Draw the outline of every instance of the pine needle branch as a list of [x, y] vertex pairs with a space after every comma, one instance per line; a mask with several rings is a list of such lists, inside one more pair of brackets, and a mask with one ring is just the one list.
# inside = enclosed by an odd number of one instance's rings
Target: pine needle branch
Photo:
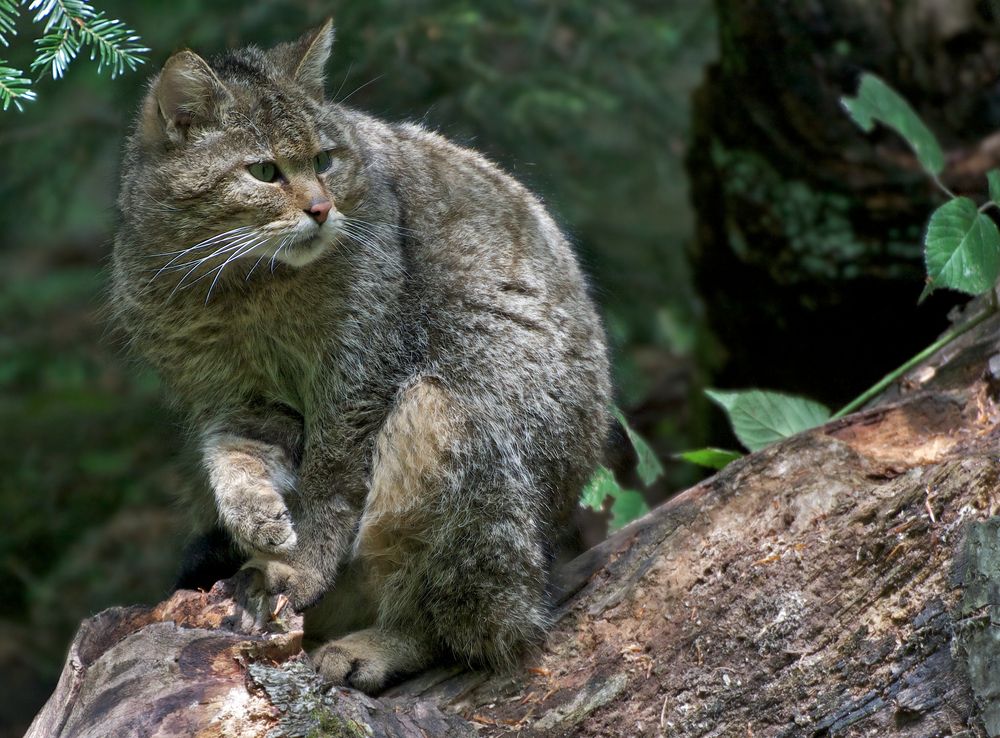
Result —
[[19, 10], [16, 0], [0, 0], [0, 44], [6, 47], [9, 46], [9, 38], [17, 34], [15, 24], [19, 14]]
[[32, 101], [36, 98], [36, 94], [31, 88], [31, 82], [21, 70], [7, 66], [5, 60], [0, 60], [0, 105], [3, 111], [7, 111], [11, 104], [19, 111], [23, 110], [23, 103]]
[[66, 28], [75, 20], [78, 24], [81, 20], [95, 16], [95, 12], [86, 0], [21, 0], [22, 4], [27, 4], [28, 11], [36, 11], [33, 21], [37, 23], [46, 21], [43, 32], [47, 33], [54, 28]]
[[[142, 55], [150, 50], [141, 44], [141, 37], [119, 20], [106, 17], [104, 13], [93, 8], [88, 0], [0, 0], [0, 43], [8, 46], [8, 38], [16, 34], [15, 22], [21, 6], [33, 13], [32, 22], [43, 25], [41, 37], [35, 39], [36, 52], [30, 68], [41, 76], [47, 72], [54, 79], [60, 79], [84, 47], [90, 47], [90, 59], [98, 61], [98, 74], [108, 68], [112, 79], [144, 62]], [[5, 111], [12, 103], [21, 111], [23, 102], [35, 99], [30, 82], [20, 70], [0, 65], [0, 103]]]
[[69, 64], [76, 56], [81, 48], [82, 42], [80, 36], [68, 27], [60, 30], [51, 32], [35, 40], [36, 48], [36, 57], [31, 65], [31, 69], [35, 70], [49, 66], [52, 79], [59, 79], [64, 73]]
[[133, 70], [144, 61], [141, 55], [150, 49], [139, 44], [140, 37], [119, 20], [106, 18], [102, 12], [95, 14], [88, 19], [79, 23], [78, 32], [91, 48], [90, 60], [98, 59], [98, 73], [106, 66], [110, 69], [113, 80], [127, 69]]

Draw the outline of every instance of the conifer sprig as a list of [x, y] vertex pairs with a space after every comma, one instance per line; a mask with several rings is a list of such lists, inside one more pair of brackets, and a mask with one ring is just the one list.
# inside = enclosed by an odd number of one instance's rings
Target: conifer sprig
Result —
[[0, 42], [4, 47], [9, 46], [9, 37], [16, 34], [15, 24], [18, 14], [18, 12], [15, 0], [3, 0], [0, 4]]
[[5, 112], [13, 104], [18, 111], [23, 110], [23, 103], [32, 101], [36, 98], [36, 94], [31, 88], [31, 82], [21, 70], [7, 66], [5, 61], [0, 60], [0, 105]]
[[[113, 79], [127, 70], [133, 70], [144, 61], [143, 56], [149, 49], [142, 45], [140, 37], [121, 20], [106, 17], [104, 13], [95, 9], [88, 0], [0, 0], [0, 43], [8, 47], [10, 38], [17, 34], [16, 21], [22, 8], [33, 14], [31, 21], [42, 26], [42, 34], [34, 40], [35, 57], [30, 66], [31, 71], [38, 73], [36, 80], [48, 74], [55, 79], [62, 77], [70, 64], [85, 47], [89, 47], [91, 61], [97, 60], [99, 73], [107, 69]], [[23, 103], [34, 100], [36, 96], [31, 87], [32, 81], [20, 70], [8, 65], [5, 60], [0, 59], [0, 107], [6, 111], [12, 104], [19, 110], [23, 109]]]

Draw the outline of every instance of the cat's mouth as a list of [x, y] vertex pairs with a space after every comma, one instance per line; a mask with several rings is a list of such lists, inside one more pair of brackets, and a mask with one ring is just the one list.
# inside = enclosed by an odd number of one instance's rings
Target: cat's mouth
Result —
[[272, 247], [271, 257], [275, 260], [297, 268], [302, 267], [314, 261], [324, 254], [333, 245], [337, 232], [336, 222], [332, 219], [317, 227], [312, 224], [297, 227], [283, 238], [278, 240], [278, 244]]

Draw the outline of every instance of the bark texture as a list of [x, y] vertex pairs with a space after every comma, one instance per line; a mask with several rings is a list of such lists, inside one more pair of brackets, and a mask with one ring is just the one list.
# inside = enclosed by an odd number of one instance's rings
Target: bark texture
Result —
[[209, 593], [182, 592], [155, 608], [110, 610], [82, 624], [57, 690], [32, 727], [29, 738], [97, 736], [742, 736], [1000, 736], [1000, 403], [1000, 319], [993, 317], [917, 369], [877, 405], [739, 460], [579, 557], [559, 573], [562, 591], [558, 623], [542, 651], [517, 674], [497, 675], [440, 667], [373, 699], [347, 689], [324, 689], [300, 653], [301, 621], [290, 613], [269, 617], [274, 603], [254, 602], [248, 574], [218, 585]]
[[[882, 128], [867, 136], [852, 122], [839, 103], [842, 96], [855, 93], [861, 71], [877, 73], [908, 99], [942, 142], [948, 163], [941, 179], [954, 191], [986, 201], [986, 172], [1000, 162], [1000, 5], [973, 0], [802, 0], [793, 2], [717, 0], [721, 60], [710, 68], [695, 97], [688, 165], [697, 230], [690, 254], [698, 291], [705, 301], [708, 321], [728, 358], [715, 386], [765, 386], [803, 393], [836, 405], [848, 401], [857, 387], [869, 385], [903, 356], [912, 355], [942, 329], [940, 318], [957, 297], [940, 292], [920, 309], [916, 304], [924, 271], [921, 243], [927, 217], [944, 199], [899, 136]], [[866, 358], [859, 362], [847, 344]]]

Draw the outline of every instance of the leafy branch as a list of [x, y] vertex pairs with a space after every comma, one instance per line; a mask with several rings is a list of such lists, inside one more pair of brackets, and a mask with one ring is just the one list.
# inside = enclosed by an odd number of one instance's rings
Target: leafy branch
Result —
[[[641, 492], [623, 487], [619, 484], [611, 470], [602, 465], [596, 471], [585, 486], [580, 498], [580, 505], [601, 513], [610, 504], [609, 530], [613, 531], [620, 529], [633, 520], [649, 512], [649, 508]], [[645, 486], [649, 486], [661, 476], [664, 470], [655, 453], [641, 436], [630, 426], [621, 410], [615, 406], [611, 406], [612, 413], [624, 430], [636, 453], [637, 461], [636, 470], [641, 481]]]
[[[984, 213], [991, 208], [1000, 208], [1000, 170], [987, 172], [989, 199], [979, 206], [969, 197], [957, 196], [940, 181], [945, 159], [939, 142], [905, 99], [874, 75], [863, 74], [856, 96], [842, 98], [842, 105], [862, 130], [870, 133], [878, 122], [893, 130], [905, 140], [930, 178], [949, 199], [932, 213], [925, 231], [924, 252], [927, 277], [919, 302], [936, 289], [948, 288], [974, 296], [993, 292], [1000, 276], [1000, 233], [994, 220]], [[860, 408], [913, 368], [999, 311], [995, 292], [982, 312], [952, 330], [897, 368], [835, 413], [813, 401], [780, 393], [755, 390], [732, 392], [708, 391], [708, 396], [725, 410], [736, 437], [749, 451], [756, 451], [780, 439], [817, 426], [829, 419], [839, 418]], [[680, 453], [680, 458], [719, 469], [738, 455], [734, 452], [710, 449]]]
[[[142, 55], [150, 50], [141, 44], [141, 38], [121, 20], [106, 17], [104, 13], [95, 9], [88, 0], [0, 0], [0, 44], [8, 47], [11, 38], [17, 34], [16, 23], [22, 8], [33, 14], [32, 22], [42, 26], [41, 35], [34, 39], [35, 55], [29, 70], [39, 73], [36, 81], [47, 73], [54, 79], [62, 78], [69, 66], [84, 48], [89, 48], [91, 61], [97, 60], [99, 74], [107, 68], [112, 79], [144, 62]], [[22, 70], [9, 66], [6, 60], [0, 59], [0, 105], [4, 111], [12, 105], [19, 110], [23, 110], [23, 104], [36, 98], [31, 81]]]

